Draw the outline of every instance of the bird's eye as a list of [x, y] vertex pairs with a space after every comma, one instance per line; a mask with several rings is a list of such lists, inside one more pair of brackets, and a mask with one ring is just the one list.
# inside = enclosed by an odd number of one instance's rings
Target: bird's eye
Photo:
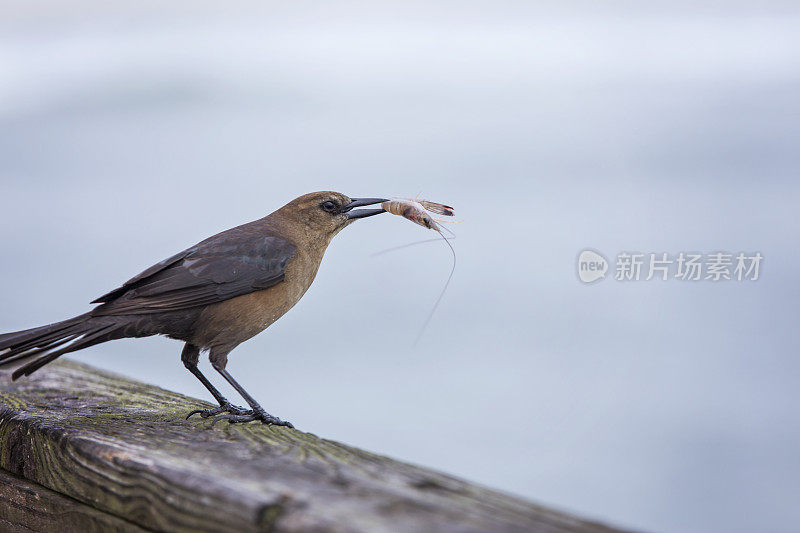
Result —
[[337, 205], [334, 201], [329, 200], [322, 203], [321, 206], [322, 209], [327, 212], [333, 212], [337, 209]]

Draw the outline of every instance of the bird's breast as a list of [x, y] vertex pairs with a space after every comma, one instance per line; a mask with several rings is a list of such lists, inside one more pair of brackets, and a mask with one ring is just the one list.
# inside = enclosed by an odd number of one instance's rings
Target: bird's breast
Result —
[[217, 346], [234, 346], [263, 331], [292, 308], [306, 292], [315, 278], [321, 260], [299, 249], [286, 265], [284, 280], [271, 287], [243, 295], [209, 306], [202, 312], [195, 326], [193, 343], [205, 348]]

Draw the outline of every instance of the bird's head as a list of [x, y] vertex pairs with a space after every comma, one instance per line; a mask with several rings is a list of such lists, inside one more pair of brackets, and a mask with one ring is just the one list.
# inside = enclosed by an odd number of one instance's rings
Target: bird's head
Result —
[[307, 194], [294, 199], [276, 212], [282, 219], [291, 221], [296, 227], [310, 238], [320, 238], [329, 241], [340, 231], [355, 220], [379, 214], [385, 212], [382, 208], [364, 209], [354, 209], [358, 207], [379, 204], [388, 200], [381, 198], [351, 198], [341, 193], [329, 191], [322, 191]]

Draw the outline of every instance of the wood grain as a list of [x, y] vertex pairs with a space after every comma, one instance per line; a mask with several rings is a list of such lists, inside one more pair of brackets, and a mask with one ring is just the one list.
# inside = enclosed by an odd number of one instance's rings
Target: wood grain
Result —
[[71, 530], [87, 533], [100, 532], [113, 532], [136, 533], [147, 531], [137, 525], [96, 509], [7, 472], [0, 470], [0, 530], [11, 532], [63, 532], [67, 523]]
[[256, 424], [211, 426], [210, 420], [184, 419], [189, 410], [211, 404], [75, 363], [58, 361], [25, 379], [12, 383], [7, 374], [0, 373], [0, 466], [6, 479], [19, 482], [0, 491], [0, 518], [9, 524], [40, 531], [55, 520], [69, 529], [89, 531], [96, 525], [100, 530], [215, 531], [322, 531], [417, 532], [421, 531], [498, 532], [607, 532], [616, 530], [452, 477], [288, 428]]

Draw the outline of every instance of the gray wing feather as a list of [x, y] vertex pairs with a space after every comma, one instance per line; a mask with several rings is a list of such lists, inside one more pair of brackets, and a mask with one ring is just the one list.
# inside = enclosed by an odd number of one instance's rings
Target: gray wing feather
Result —
[[295, 253], [295, 246], [285, 239], [275, 235], [244, 235], [240, 232], [225, 232], [171, 257], [142, 272], [118, 288], [94, 301], [103, 304], [92, 311], [93, 316], [116, 314], [144, 314], [162, 311], [174, 311], [212, 304], [272, 286], [284, 280], [286, 264]]

